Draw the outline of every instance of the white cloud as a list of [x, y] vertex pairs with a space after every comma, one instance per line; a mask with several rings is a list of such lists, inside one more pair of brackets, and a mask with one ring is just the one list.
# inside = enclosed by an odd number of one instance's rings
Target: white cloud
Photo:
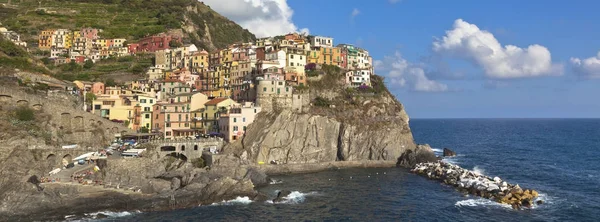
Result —
[[402, 1], [403, 0], [389, 0], [387, 1], [391, 4], [395, 4]]
[[287, 3], [287, 0], [202, 0], [205, 4], [209, 5], [212, 9], [226, 17], [236, 22], [253, 33], [258, 37], [264, 37], [285, 34], [292, 32], [303, 32], [307, 33], [310, 31], [306, 28], [299, 28], [292, 22], [293, 11]]
[[423, 92], [441, 92], [448, 91], [448, 85], [432, 80], [427, 77], [423, 68], [417, 64], [412, 64], [402, 57], [401, 53], [397, 52], [392, 56], [385, 56], [383, 60], [378, 60], [374, 61], [374, 66], [378, 73], [388, 73], [383, 75], [389, 82], [393, 86], [407, 87], [411, 90]]
[[521, 48], [511, 45], [502, 46], [491, 32], [480, 30], [476, 25], [466, 22], [461, 19], [457, 19], [454, 23], [452, 30], [446, 31], [446, 36], [433, 42], [433, 51], [444, 55], [448, 55], [467, 59], [471, 61], [482, 68], [488, 77], [502, 79], [510, 78], [533, 77], [552, 75], [561, 75], [563, 71], [562, 65], [552, 63], [550, 51], [545, 47], [537, 44], [531, 45], [526, 48]]
[[354, 8], [351, 14], [352, 17], [355, 17], [360, 14], [360, 11], [356, 8]]
[[586, 59], [575, 58], [571, 58], [570, 61], [574, 71], [578, 74], [585, 78], [600, 78], [600, 53], [599, 51], [595, 57], [585, 58]]

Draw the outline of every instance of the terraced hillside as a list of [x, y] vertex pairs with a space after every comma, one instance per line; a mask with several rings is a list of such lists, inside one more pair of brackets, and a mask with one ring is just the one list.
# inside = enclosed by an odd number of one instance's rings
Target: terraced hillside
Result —
[[254, 35], [228, 19], [220, 15], [202, 3], [194, 0], [76, 0], [72, 1], [60, 0], [0, 0], [0, 3], [5, 3], [0, 8], [0, 21], [4, 26], [23, 35], [24, 39], [31, 45], [37, 44], [37, 34], [42, 30], [50, 28], [58, 28], [79, 29], [83, 27], [89, 27], [103, 29], [101, 36], [108, 38], [125, 38], [132, 41], [150, 35], [168, 31], [181, 32], [184, 37], [184, 41], [195, 44], [210, 51], [237, 42], [245, 42], [255, 39]]

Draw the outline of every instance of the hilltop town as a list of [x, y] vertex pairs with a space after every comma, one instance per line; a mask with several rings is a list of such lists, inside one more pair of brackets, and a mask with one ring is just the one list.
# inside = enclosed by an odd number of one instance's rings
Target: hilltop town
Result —
[[348, 87], [371, 88], [371, 78], [374, 74], [373, 63], [368, 51], [348, 44], [334, 44], [334, 38], [293, 33], [285, 35], [258, 39], [254, 42], [232, 44], [225, 48], [209, 52], [192, 44], [184, 44], [180, 35], [165, 33], [150, 36], [134, 41], [128, 41], [124, 38], [102, 38], [102, 30], [87, 28], [79, 30], [57, 29], [44, 30], [39, 33], [37, 48], [21, 41], [17, 33], [0, 28], [2, 36], [31, 51], [38, 50], [48, 52], [45, 60], [57, 66], [76, 66], [89, 67], [110, 59], [130, 59], [141, 54], [153, 56], [153, 65], [144, 69], [144, 77], [131, 81], [116, 83], [111, 79], [96, 81], [75, 80], [66, 90], [85, 98], [85, 110], [112, 121], [121, 123], [136, 132], [153, 134], [166, 139], [191, 138], [202, 135], [219, 136], [230, 142], [242, 137], [248, 126], [259, 112], [272, 110], [274, 99], [287, 100], [290, 107], [298, 105], [303, 98], [298, 92], [309, 87], [308, 79], [325, 75], [321, 70], [326, 67], [338, 67], [345, 75], [344, 80]]

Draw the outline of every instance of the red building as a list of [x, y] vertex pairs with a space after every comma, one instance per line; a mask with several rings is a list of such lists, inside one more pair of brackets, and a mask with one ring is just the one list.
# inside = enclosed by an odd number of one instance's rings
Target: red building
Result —
[[87, 38], [87, 39], [91, 39], [93, 40], [98, 39], [98, 29], [90, 28], [83, 28], [81, 31], [81, 36]]
[[346, 69], [348, 68], [348, 60], [347, 55], [348, 53], [347, 48], [343, 47], [342, 46], [340, 50], [341, 54], [340, 56], [342, 61], [340, 64], [340, 67]]
[[266, 56], [265, 47], [259, 47], [257, 48], [256, 49], [256, 59], [259, 60], [265, 60]]
[[138, 41], [137, 45], [138, 43], [137, 51], [142, 52], [154, 52], [160, 50], [169, 49], [169, 43], [172, 41], [179, 42], [177, 43], [182, 43], [182, 40], [180, 36], [161, 34], [152, 36], [146, 37]]
[[76, 56], [74, 59], [76, 63], [80, 64], [85, 63], [86, 57], [84, 56]]
[[137, 48], [138, 50], [139, 44], [137, 43], [132, 43], [127, 45], [129, 53], [132, 55], [137, 53]]

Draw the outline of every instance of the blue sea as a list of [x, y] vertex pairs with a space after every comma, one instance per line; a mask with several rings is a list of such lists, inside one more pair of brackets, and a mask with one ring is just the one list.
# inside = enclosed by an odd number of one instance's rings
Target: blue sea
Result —
[[121, 214], [108, 220], [127, 221], [358, 221], [595, 221], [600, 221], [600, 119], [413, 119], [410, 124], [417, 143], [429, 143], [441, 156], [440, 152], [445, 146], [457, 152], [458, 156], [444, 160], [492, 176], [496, 176], [525, 188], [537, 189], [545, 203], [532, 209], [518, 211], [491, 201], [471, 196], [464, 196], [450, 187], [410, 173], [405, 169], [353, 169], [337, 170], [308, 174], [280, 176], [281, 182], [261, 189], [274, 197], [279, 189], [294, 191], [284, 203], [253, 202], [242, 196], [234, 200], [213, 205], [168, 212]]

